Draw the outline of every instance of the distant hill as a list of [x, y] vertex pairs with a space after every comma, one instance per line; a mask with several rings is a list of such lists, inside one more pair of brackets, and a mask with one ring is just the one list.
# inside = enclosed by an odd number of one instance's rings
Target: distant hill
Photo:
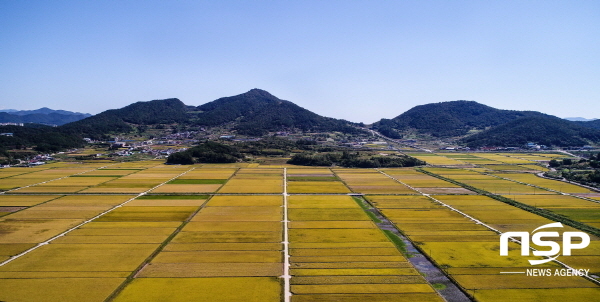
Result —
[[41, 114], [50, 114], [55, 113], [65, 115], [83, 115], [87, 117], [92, 115], [92, 114], [75, 112], [63, 110], [54, 110], [47, 107], [41, 107], [43, 108], [32, 110], [25, 110], [5, 109], [1, 109], [0, 112], [6, 112], [15, 115], [20, 115]]
[[563, 119], [566, 119], [564, 120], [575, 121], [582, 122], [593, 121], [597, 119], [588, 119], [580, 117], [568, 117]]
[[197, 116], [197, 123], [206, 126], [215, 126], [234, 123], [234, 128], [239, 134], [256, 135], [262, 135], [272, 131], [298, 130], [307, 131], [337, 131], [353, 133], [358, 131], [351, 122], [321, 116], [288, 101], [279, 99], [266, 91], [258, 89], [253, 89], [245, 93], [230, 97], [224, 97], [197, 107], [196, 111], [200, 111]]
[[521, 147], [529, 142], [550, 146], [580, 146], [587, 145], [591, 142], [600, 143], [600, 130], [583, 127], [573, 122], [550, 116], [537, 116], [520, 118], [467, 137], [458, 141], [472, 148], [487, 146], [504, 146]]
[[104, 138], [111, 134], [126, 133], [135, 130], [131, 125], [146, 125], [166, 123], [175, 123], [186, 122], [188, 118], [186, 113], [188, 109], [179, 99], [173, 98], [172, 99], [156, 100], [145, 102], [140, 102], [134, 103], [120, 109], [116, 109], [108, 110], [88, 118], [61, 126], [61, 130], [68, 133], [73, 133], [81, 136], [99, 139]]
[[20, 110], [8, 109], [0, 110], [0, 123], [34, 123], [50, 125], [61, 125], [83, 119], [92, 115], [91, 114], [74, 112], [62, 110], [55, 110], [44, 107], [36, 110]]
[[530, 111], [522, 111], [504, 110], [498, 109], [472, 101], [454, 101], [428, 104], [417, 106], [392, 119], [383, 119], [373, 124], [373, 128], [385, 135], [394, 138], [401, 138], [402, 134], [410, 131], [435, 137], [449, 137], [466, 135], [470, 130], [483, 130], [489, 127], [497, 126], [522, 117], [545, 116], [550, 116], [538, 112]]

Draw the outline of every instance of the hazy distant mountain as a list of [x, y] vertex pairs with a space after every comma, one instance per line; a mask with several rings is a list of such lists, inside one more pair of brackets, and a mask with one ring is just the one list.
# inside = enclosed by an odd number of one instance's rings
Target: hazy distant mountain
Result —
[[590, 144], [590, 142], [600, 143], [600, 130], [583, 127], [574, 122], [572, 122], [552, 116], [536, 116], [534, 117], [526, 117], [520, 118], [464, 138], [459, 141], [470, 147], [495, 146], [506, 146], [521, 147], [529, 142], [550, 146], [581, 146]]
[[0, 112], [6, 112], [15, 115], [19, 115], [24, 116], [22, 115], [39, 114], [50, 114], [55, 113], [65, 115], [83, 115], [87, 117], [91, 116], [91, 114], [85, 113], [74, 112], [63, 110], [54, 110], [46, 107], [42, 107], [42, 108], [34, 110], [25, 110], [5, 109], [1, 109]]
[[568, 117], [563, 119], [566, 119], [564, 120], [575, 121], [580, 121], [584, 122], [596, 120], [597, 119], [588, 119], [580, 117]]
[[91, 114], [74, 112], [62, 110], [53, 110], [45, 107], [35, 110], [22, 110], [6, 109], [0, 110], [0, 123], [36, 123], [50, 125], [61, 125], [79, 120], [91, 116]]
[[470, 130], [483, 130], [489, 127], [497, 126], [522, 117], [543, 116], [550, 116], [539, 112], [531, 111], [524, 111], [504, 110], [498, 109], [472, 101], [450, 101], [416, 106], [402, 114], [392, 119], [383, 119], [373, 124], [373, 127], [385, 135], [395, 138], [401, 138], [403, 133], [410, 132], [415, 132], [421, 134], [430, 135], [434, 137], [447, 137], [467, 135]]
[[215, 126], [234, 123], [234, 129], [242, 134], [261, 135], [271, 131], [293, 130], [297, 129], [305, 131], [337, 131], [353, 133], [359, 131], [351, 125], [357, 125], [347, 121], [320, 116], [291, 102], [279, 99], [266, 91], [258, 89], [253, 89], [245, 93], [230, 97], [224, 97], [197, 107], [198, 114], [196, 123], [200, 125]]

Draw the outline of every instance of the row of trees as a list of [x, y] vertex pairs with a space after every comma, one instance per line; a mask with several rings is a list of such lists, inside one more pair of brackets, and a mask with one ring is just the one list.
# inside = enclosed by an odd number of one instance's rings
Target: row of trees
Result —
[[589, 159], [581, 159], [578, 161], [570, 159], [566, 159], [558, 160], [554, 159], [549, 162], [549, 166], [556, 169], [556, 172], [547, 172], [546, 176], [557, 178], [564, 178], [568, 180], [587, 185], [596, 187], [600, 187], [600, 152], [596, 155], [591, 154]]
[[245, 157], [240, 153], [236, 147], [226, 145], [215, 142], [208, 141], [192, 148], [171, 154], [167, 159], [167, 164], [192, 164], [197, 162], [200, 163], [232, 163], [240, 161]]
[[302, 153], [294, 155], [287, 163], [291, 164], [309, 166], [330, 166], [335, 165], [345, 167], [369, 168], [392, 167], [410, 167], [420, 165], [425, 165], [426, 163], [413, 157], [405, 156], [369, 156], [361, 155], [360, 152], [345, 152], [308, 154]]

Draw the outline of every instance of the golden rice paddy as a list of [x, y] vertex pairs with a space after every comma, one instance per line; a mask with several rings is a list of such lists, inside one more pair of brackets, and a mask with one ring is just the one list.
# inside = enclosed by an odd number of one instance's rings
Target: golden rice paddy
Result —
[[236, 301], [263, 302], [277, 302], [281, 300], [280, 287], [280, 281], [275, 277], [236, 277], [220, 278], [216, 277], [214, 278], [140, 278], [136, 279], [122, 291], [115, 301], [171, 301], [176, 302], [180, 301], [184, 302], [189, 301], [208, 301], [223, 302]]
[[[197, 165], [193, 167], [163, 165], [158, 161], [116, 163], [100, 163], [88, 165], [58, 164], [23, 171], [15, 169], [0, 171], [0, 189], [18, 189], [0, 196], [0, 207], [15, 208], [0, 218], [0, 262], [16, 255], [124, 202], [128, 203], [9, 263], [0, 267], [0, 300], [47, 301], [101, 301], [114, 294], [108, 301], [281, 301], [283, 266], [283, 169], [263, 166], [251, 168], [247, 165]], [[288, 222], [292, 301], [394, 301], [404, 299], [415, 301], [438, 301], [442, 299], [348, 193], [369, 193], [366, 197], [426, 254], [449, 273], [470, 294], [482, 301], [501, 301], [505, 298], [565, 300], [565, 292], [584, 300], [595, 299], [599, 287], [581, 278], [536, 280], [498, 274], [499, 270], [523, 269], [529, 266], [526, 260], [540, 257], [517, 257], [520, 246], [510, 243], [511, 256], [499, 257], [499, 235], [372, 169], [295, 168], [287, 168]], [[463, 191], [456, 185], [407, 168], [382, 170], [388, 174], [502, 231], [529, 231], [551, 221], [486, 197]], [[469, 170], [427, 167], [428, 171], [532, 205], [550, 210], [590, 225], [599, 224], [598, 204], [482, 174], [483, 169]], [[419, 154], [423, 159], [435, 165], [489, 164], [488, 168], [516, 171], [518, 164], [527, 169], [540, 169], [532, 160], [550, 160], [551, 156], [484, 154], [449, 154]], [[561, 260], [574, 267], [600, 272], [600, 242], [594, 237], [589, 247]], [[501, 173], [504, 177], [559, 191], [587, 193], [579, 187], [536, 178], [533, 174]], [[160, 185], [148, 195], [136, 196]], [[577, 231], [565, 226], [564, 231]], [[553, 263], [542, 267], [556, 267]]]

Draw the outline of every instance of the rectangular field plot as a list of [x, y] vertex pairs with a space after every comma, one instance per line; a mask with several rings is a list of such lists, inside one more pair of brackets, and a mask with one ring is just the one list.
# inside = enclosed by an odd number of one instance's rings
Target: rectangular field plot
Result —
[[21, 220], [13, 219], [7, 219], [5, 216], [0, 219], [0, 243], [39, 243], [47, 240], [71, 228], [84, 221], [84, 219], [25, 219]]
[[543, 171], [544, 172], [549, 171], [549, 169], [543, 166], [539, 165], [531, 165], [521, 164], [520, 166], [527, 168], [531, 170]]
[[299, 228], [322, 229], [349, 229], [372, 228], [377, 227], [370, 221], [293, 221], [289, 223], [289, 228]]
[[283, 217], [282, 207], [277, 207], [266, 206], [262, 207], [206, 207], [191, 219], [193, 221], [281, 221]]
[[120, 244], [143, 243], [150, 243], [159, 244], [163, 242], [169, 235], [124, 235], [120, 236], [108, 235], [105, 236], [101, 235], [97, 235], [93, 236], [65, 236], [57, 239], [52, 242], [58, 244]]
[[[537, 188], [522, 184], [507, 180], [500, 179], [496, 178], [492, 178], [480, 179], [467, 179], [459, 177], [455, 177], [454, 175], [449, 175], [448, 178], [454, 179], [458, 181], [474, 187], [480, 189], [487, 191], [494, 194], [502, 194], [506, 195], [517, 194], [548, 194], [550, 195], [558, 193], [548, 191], [543, 189]], [[477, 178], [481, 178], [480, 176], [476, 176]]]
[[5, 301], [37, 301], [60, 302], [104, 301], [126, 278], [34, 278], [28, 279], [2, 279], [0, 283], [0, 300]]
[[184, 231], [202, 232], [209, 232], [222, 231], [226, 232], [231, 231], [262, 232], [279, 232], [282, 226], [281, 222], [271, 221], [254, 221], [250, 222], [240, 221], [192, 221], [185, 226]]
[[[82, 271], [98, 271], [115, 272], [120, 271], [131, 272], [159, 246], [156, 244], [49, 244], [33, 251], [1, 267], [0, 272], [18, 272], [22, 271], [37, 272], [59, 272]], [[44, 261], [39, 261], [39, 259], [44, 259]]]
[[373, 302], [405, 301], [418, 302], [438, 302], [445, 301], [435, 293], [414, 293], [392, 294], [384, 294], [378, 293], [370, 294], [362, 293], [360, 294], [320, 294], [298, 295], [293, 295], [291, 301], [294, 302], [312, 302], [333, 301], [356, 302], [368, 301]]
[[260, 196], [256, 195], [233, 196], [220, 195], [222, 196], [213, 196], [207, 206], [212, 207], [241, 207], [246, 206], [251, 207], [274, 206], [281, 206], [283, 203], [283, 198], [280, 196], [276, 196], [264, 195]]
[[107, 177], [101, 176], [87, 177], [83, 177], [74, 176], [56, 180], [52, 181], [42, 184], [37, 185], [37, 187], [51, 187], [72, 186], [82, 186], [89, 187], [93, 186], [116, 179], [118, 177]]
[[282, 253], [279, 251], [187, 251], [185, 252], [162, 252], [153, 259], [152, 263], [262, 263], [267, 262], [282, 263]]
[[517, 155], [519, 154], [495, 154], [481, 153], [477, 153], [476, 157], [484, 158], [504, 163], [511, 164], [535, 163], [533, 161], [526, 159], [518, 158]]
[[400, 208], [417, 208], [421, 209], [426, 208], [436, 208], [439, 206], [431, 202], [431, 200], [426, 197], [422, 196], [388, 196], [368, 195], [367, 198], [373, 205], [378, 207], [387, 209]]
[[18, 254], [31, 248], [35, 246], [35, 244], [29, 243], [0, 243], [0, 258], [4, 259], [0, 261], [4, 261], [10, 257]]
[[[183, 207], [190, 206], [198, 206], [198, 207], [202, 205], [206, 202], [205, 198], [193, 198], [199, 196], [176, 196], [179, 197], [184, 197], [175, 199], [173, 198], [158, 198], [148, 199], [138, 198], [128, 203], [127, 206], [185, 206]], [[160, 195], [156, 197], [161, 197]], [[199, 197], [204, 197], [203, 195]]]
[[572, 301], [595, 301], [600, 293], [600, 288], [557, 288], [535, 289], [492, 289], [488, 290], [484, 289], [476, 291], [475, 298], [479, 301], [502, 302], [517, 301], [547, 301], [551, 302]]
[[359, 208], [357, 204], [352, 197], [348, 196], [332, 195], [306, 195], [302, 196], [288, 196], [288, 206], [291, 210], [291, 208], [352, 208], [358, 209]]
[[280, 242], [268, 243], [263, 242], [243, 243], [237, 242], [233, 243], [221, 242], [212, 243], [198, 242], [193, 243], [184, 243], [170, 244], [165, 247], [164, 251], [205, 251], [209, 250], [214, 251], [219, 251], [223, 250], [230, 251], [252, 251], [256, 250], [261, 251], [282, 251], [282, 245]]
[[592, 193], [594, 192], [586, 188], [571, 184], [560, 181], [547, 179], [539, 177], [533, 174], [523, 173], [507, 173], [503, 174], [495, 174], [498, 176], [522, 182], [538, 186], [544, 188], [566, 193]]
[[233, 178], [226, 183], [218, 192], [221, 193], [283, 193], [283, 176], [262, 176], [259, 174], [255, 175], [249, 174], [237, 174]]
[[326, 168], [314, 169], [304, 169], [301, 168], [297, 169], [287, 169], [287, 177], [288, 181], [338, 181], [339, 179], [330, 170]]
[[383, 294], [395, 293], [399, 294], [414, 293], [434, 293], [434, 290], [427, 284], [351, 284], [329, 284], [325, 285], [292, 285], [292, 294], [341, 294], [348, 293], [353, 294], [357, 293], [362, 294], [364, 293], [369, 294]]
[[295, 263], [291, 265], [291, 268], [296, 269], [354, 269], [377, 268], [412, 268], [412, 263], [405, 261], [407, 262], [331, 262]]
[[147, 221], [151, 222], [160, 221], [184, 221], [193, 213], [197, 210], [197, 207], [174, 207], [170, 206], [166, 207], [150, 206], [146, 207], [130, 206], [126, 206], [117, 209], [95, 220], [95, 221], [100, 222], [136, 221]]
[[141, 170], [137, 169], [115, 169], [106, 168], [102, 169], [99, 169], [88, 172], [83, 173], [73, 177], [98, 177], [96, 176], [103, 177], [119, 177], [138, 172]]
[[342, 182], [336, 181], [292, 181], [288, 183], [288, 192], [291, 193], [350, 193], [350, 191]]
[[46, 178], [26, 179], [6, 178], [0, 180], [0, 190], [13, 190], [18, 188], [27, 186], [43, 182], [48, 180]]
[[395, 181], [377, 171], [368, 169], [352, 170], [354, 171], [337, 169], [335, 171], [339, 178], [341, 178], [350, 188], [354, 192], [368, 194], [416, 194], [416, 192], [402, 184]]
[[370, 256], [368, 255], [377, 256], [401, 256], [401, 254], [397, 248], [392, 247], [390, 248], [360, 248], [346, 249], [332, 248], [328, 249], [324, 248], [314, 249], [307, 249], [305, 248], [293, 249], [289, 252], [295, 256], [347, 256], [351, 255]]
[[199, 301], [224, 302], [237, 301], [260, 302], [279, 302], [281, 299], [281, 287], [280, 280], [275, 277], [231, 277], [227, 278], [139, 278], [135, 279], [118, 295], [114, 301], [140, 302], [155, 301], [167, 301], [178, 302]]
[[0, 195], [0, 206], [19, 207], [27, 207], [32, 206], [54, 199], [61, 197], [60, 195], [36, 195], [30, 196], [4, 195]]
[[470, 290], [475, 289], [512, 289], [522, 288], [526, 289], [539, 288], [597, 288], [598, 286], [589, 281], [577, 276], [571, 276], [567, 277], [561, 276], [546, 276], [539, 278], [533, 278], [524, 274], [512, 274], [514, 275], [501, 274], [495, 273], [497, 274], [483, 275], [456, 275], [454, 278], [466, 288]]
[[220, 185], [224, 184], [227, 180], [228, 179], [194, 179], [190, 178], [182, 179], [178, 178], [170, 181], [166, 184], [188, 185], [210, 185], [210, 184], [214, 185], [218, 184]]
[[283, 263], [263, 263], [257, 262], [253, 263], [229, 262], [218, 262], [212, 263], [208, 263], [150, 263], [143, 269], [137, 277], [140, 278], [182, 278], [205, 277], [277, 277], [283, 274]]
[[443, 180], [439, 179], [426, 175], [420, 176], [422, 175], [408, 177], [389, 174], [410, 186], [414, 187], [423, 188], [433, 188], [437, 187], [442, 188], [455, 188], [459, 187], [459, 186]]
[[170, 184], [165, 184], [149, 192], [154, 194], [157, 193], [211, 193], [217, 191], [223, 184], [174, 184], [168, 183]]
[[352, 221], [361, 220], [365, 220], [370, 221], [369, 217], [362, 209], [358, 208], [351, 209], [349, 208], [294, 208], [289, 210], [289, 216], [291, 220], [296, 221], [317, 221], [330, 220], [335, 221], [348, 220]]
[[192, 179], [206, 179], [225, 180], [231, 177], [238, 169], [228, 169], [224, 168], [220, 169], [198, 168], [189, 172], [184, 175], [177, 178], [177, 180]]
[[282, 241], [282, 235], [280, 231], [252, 231], [248, 232], [244, 231], [208, 231], [204, 232], [186, 231], [181, 231], [172, 241], [173, 244], [182, 243], [277, 243]]
[[525, 165], [483, 165], [484, 168], [495, 171], [531, 171], [532, 169], [525, 167]]
[[68, 196], [64, 196], [60, 198], [56, 199], [50, 201], [32, 208], [30, 210], [39, 209], [45, 209], [51, 207], [76, 207], [82, 209], [86, 209], [87, 207], [110, 206], [114, 206], [122, 203], [136, 196], [134, 195], [121, 195], [117, 196], [95, 195], [80, 196], [76, 195], [72, 195]]
[[14, 190], [13, 193], [18, 193], [20, 194], [27, 193], [73, 193], [81, 191], [89, 187], [81, 186], [30, 186], [32, 187], [27, 187]]
[[459, 166], [467, 164], [462, 161], [456, 160], [442, 155], [430, 153], [407, 153], [405, 154], [416, 158], [420, 160], [424, 161], [429, 165], [453, 166]]

